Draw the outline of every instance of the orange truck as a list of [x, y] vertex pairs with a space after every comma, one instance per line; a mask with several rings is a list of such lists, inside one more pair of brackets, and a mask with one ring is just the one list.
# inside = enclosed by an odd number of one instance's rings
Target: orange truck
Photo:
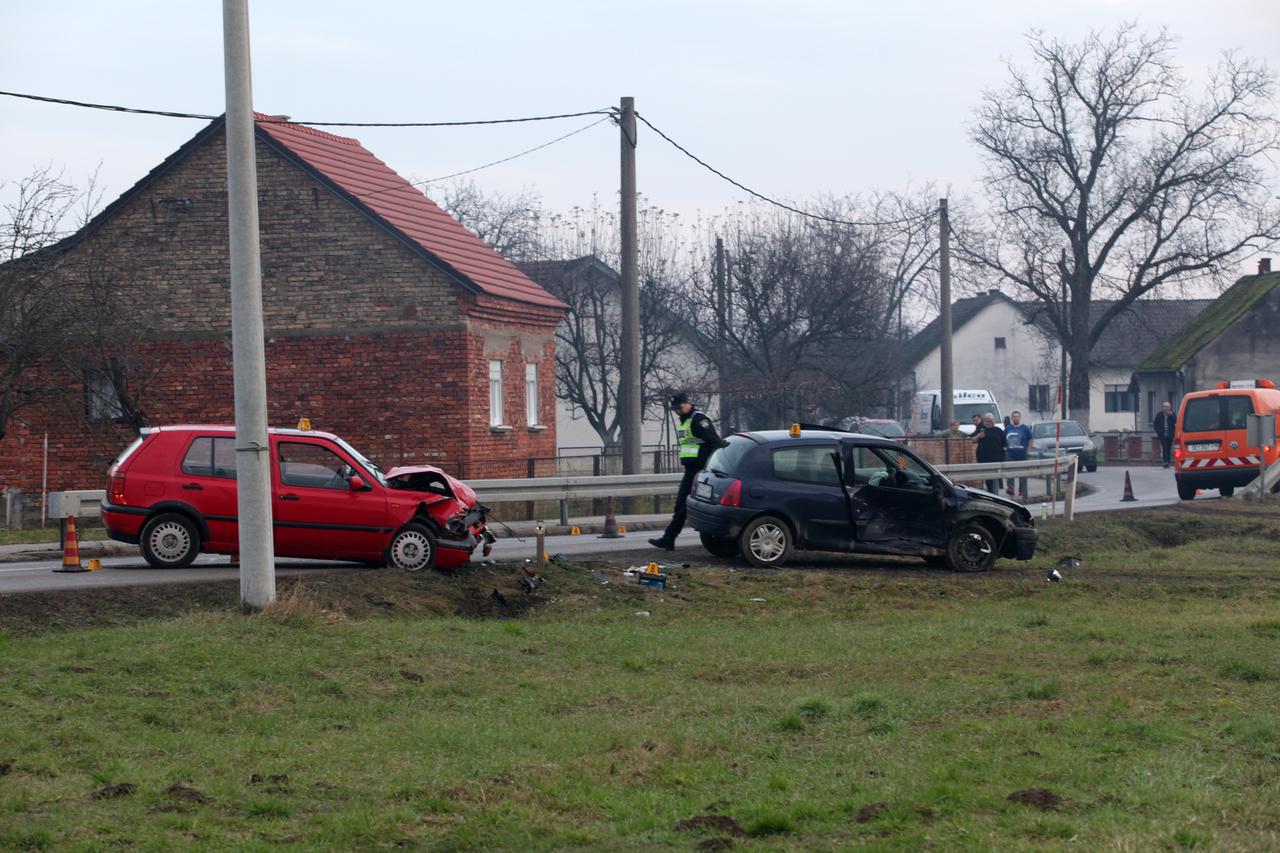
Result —
[[1273, 438], [1269, 447], [1260, 455], [1259, 448], [1249, 446], [1247, 438], [1247, 416], [1251, 414], [1274, 414], [1280, 432], [1280, 392], [1270, 380], [1222, 381], [1214, 389], [1189, 393], [1183, 397], [1178, 415], [1173, 448], [1176, 483], [1180, 499], [1191, 500], [1201, 489], [1217, 489], [1223, 497], [1230, 497], [1236, 488], [1247, 484], [1258, 476], [1261, 463], [1271, 464], [1280, 459], [1280, 438]]

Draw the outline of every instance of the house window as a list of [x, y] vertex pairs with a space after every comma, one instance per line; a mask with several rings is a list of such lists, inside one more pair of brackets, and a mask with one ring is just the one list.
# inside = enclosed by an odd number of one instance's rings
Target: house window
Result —
[[123, 410], [116, 386], [106, 370], [90, 370], [85, 372], [83, 382], [86, 420], [90, 422], [101, 422], [112, 421], [123, 417]]
[[1043, 412], [1049, 411], [1051, 407], [1050, 402], [1050, 386], [1046, 384], [1029, 385], [1028, 408], [1034, 411]]
[[1137, 394], [1132, 390], [1130, 385], [1105, 385], [1104, 411], [1109, 412], [1135, 412], [1137, 407]]
[[526, 418], [527, 426], [531, 427], [539, 425], [538, 387], [537, 364], [530, 362], [525, 365]]
[[489, 361], [489, 392], [490, 414], [490, 426], [500, 426], [504, 424], [503, 407], [502, 368], [502, 361], [494, 359]]
[[995, 349], [1006, 349], [1006, 337], [994, 337], [994, 343]]

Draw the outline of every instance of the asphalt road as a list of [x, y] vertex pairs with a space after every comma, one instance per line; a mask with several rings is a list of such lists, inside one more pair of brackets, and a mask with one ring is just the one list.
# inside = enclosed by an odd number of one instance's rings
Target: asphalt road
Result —
[[[238, 570], [222, 555], [202, 555], [191, 567], [179, 570], [158, 570], [150, 568], [139, 555], [103, 558], [104, 569], [93, 572], [65, 574], [51, 571], [60, 565], [60, 558], [0, 564], [0, 594], [64, 589], [211, 581], [236, 579]], [[1149, 508], [1178, 502], [1172, 471], [1148, 466], [1129, 469], [1137, 502], [1122, 502], [1125, 468], [1104, 466], [1094, 473], [1081, 473], [1081, 482], [1090, 485], [1092, 493], [1077, 500], [1077, 511], [1086, 512]], [[634, 531], [619, 539], [604, 539], [594, 535], [547, 537], [546, 551], [572, 557], [599, 556], [634, 560], [637, 564], [665, 556], [647, 544], [647, 539], [658, 534], [650, 531]], [[279, 559], [277, 575], [295, 575], [337, 570], [364, 570], [349, 563]], [[511, 537], [499, 539], [492, 557], [503, 561], [534, 557], [534, 538], [526, 535], [523, 542]], [[687, 529], [676, 543], [682, 548], [698, 546], [697, 534]], [[1039, 506], [1031, 506], [1034, 515], [1040, 516]], [[1215, 493], [1196, 500], [1217, 499]]]

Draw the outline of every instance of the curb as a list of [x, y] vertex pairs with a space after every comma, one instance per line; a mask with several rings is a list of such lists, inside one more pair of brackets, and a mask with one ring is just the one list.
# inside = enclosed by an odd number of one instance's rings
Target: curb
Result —
[[[81, 542], [79, 550], [82, 558], [94, 558], [139, 555], [138, 546], [104, 540]], [[0, 553], [0, 563], [25, 562], [57, 558], [62, 552], [56, 543], [32, 543], [26, 550]]]

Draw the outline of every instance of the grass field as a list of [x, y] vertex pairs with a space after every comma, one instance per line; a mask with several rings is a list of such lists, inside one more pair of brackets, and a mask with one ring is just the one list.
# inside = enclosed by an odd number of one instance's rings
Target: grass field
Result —
[[[1275, 849], [1280, 846], [1280, 515], [1234, 504], [1083, 519], [1046, 528], [1044, 557], [977, 577], [922, 570], [918, 563], [820, 558], [809, 568], [757, 573], [717, 562], [680, 571], [674, 588], [661, 593], [625, 585], [615, 566], [602, 586], [581, 566], [551, 567], [536, 599], [518, 601], [510, 570], [478, 566], [455, 578], [381, 572], [334, 576], [292, 589], [273, 613], [249, 617], [216, 607], [174, 619], [39, 633], [31, 619], [7, 621], [0, 656], [0, 849], [199, 848], [672, 849]], [[1062, 584], [1046, 583], [1043, 568], [1067, 553], [1085, 560]], [[496, 584], [512, 603], [507, 610], [487, 598]], [[517, 619], [485, 618], [530, 605]]]

